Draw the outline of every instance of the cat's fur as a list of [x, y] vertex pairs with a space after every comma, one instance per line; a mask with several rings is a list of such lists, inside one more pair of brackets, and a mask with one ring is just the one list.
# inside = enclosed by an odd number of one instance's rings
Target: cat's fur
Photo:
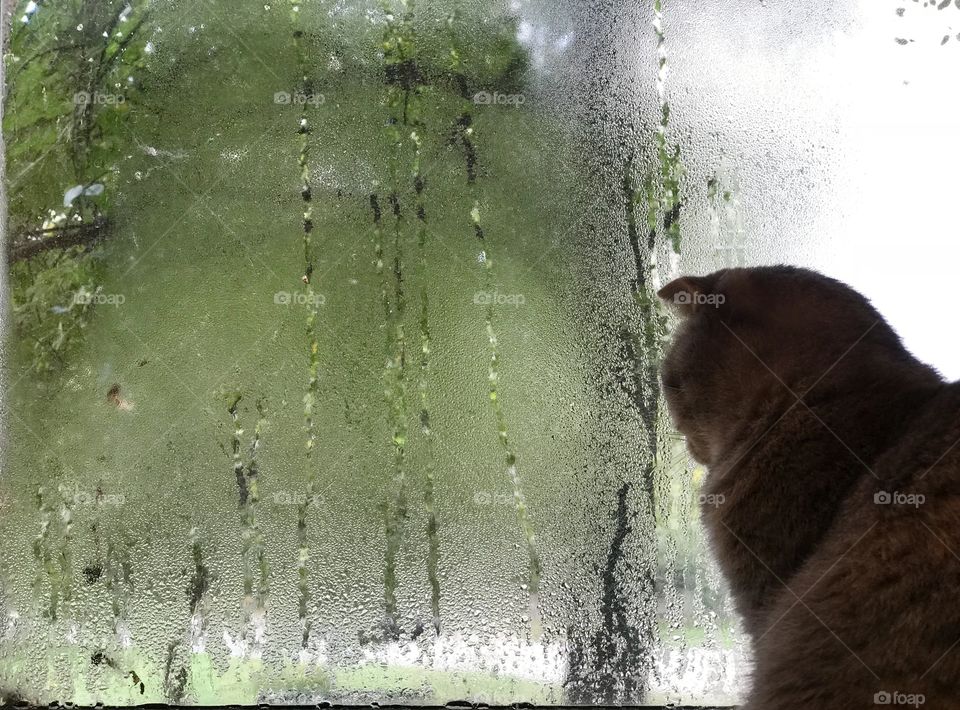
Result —
[[[708, 468], [700, 513], [754, 648], [755, 665], [746, 707], [750, 710], [851, 710], [920, 703], [927, 709], [960, 709], [960, 383], [946, 383], [934, 370], [914, 359], [868, 300], [844, 284], [811, 271], [786, 266], [723, 270], [705, 277], [685, 277], [669, 284], [658, 294], [683, 316], [661, 372], [669, 410], [692, 455]], [[955, 329], [954, 304], [930, 303], [944, 312], [943, 328]]]

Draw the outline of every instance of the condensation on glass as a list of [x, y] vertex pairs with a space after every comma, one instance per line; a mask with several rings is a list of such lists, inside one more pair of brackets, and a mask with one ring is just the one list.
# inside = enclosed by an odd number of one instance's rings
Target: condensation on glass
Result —
[[371, 0], [39, 1], [4, 3], [7, 296], [2, 475], [0, 479], [0, 688], [5, 698], [80, 703], [512, 702], [732, 704], [745, 678], [749, 655], [696, 521], [702, 470], [690, 464], [662, 406], [655, 368], [671, 323], [653, 293], [677, 271], [774, 260], [830, 260], [830, 221], [855, 219], [855, 170], [864, 172], [870, 141], [848, 142], [866, 111], [844, 84], [880, 56], [899, 86], [876, 88], [874, 100], [958, 55], [960, 11], [935, 4], [880, 2], [803, 9], [755, 3]]

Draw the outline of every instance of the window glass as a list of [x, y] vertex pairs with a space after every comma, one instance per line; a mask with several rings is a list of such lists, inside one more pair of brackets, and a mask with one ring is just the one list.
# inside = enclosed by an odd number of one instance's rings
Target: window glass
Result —
[[[678, 272], [784, 260], [823, 268], [874, 292], [906, 329], [923, 296], [902, 247], [919, 242], [930, 255], [950, 250], [940, 225], [957, 223], [949, 172], [958, 166], [957, 116], [944, 89], [960, 67], [960, 5], [874, 2], [807, 9], [741, 2], [587, 3], [570, 0], [204, 0], [23, 0], [4, 3], [3, 137], [7, 253], [0, 525], [0, 695], [40, 703], [338, 703], [733, 704], [747, 675], [749, 656], [697, 520], [703, 470], [691, 464], [662, 404], [656, 368], [671, 325], [653, 293]], [[934, 360], [945, 344], [930, 333], [917, 344]], [[929, 291], [945, 297], [951, 280], [934, 278]]]

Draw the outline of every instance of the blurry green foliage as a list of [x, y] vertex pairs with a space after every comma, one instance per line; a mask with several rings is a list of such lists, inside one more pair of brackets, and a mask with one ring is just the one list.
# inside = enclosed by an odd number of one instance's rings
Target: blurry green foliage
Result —
[[[418, 0], [411, 18], [412, 31], [415, 38], [419, 79], [425, 84], [446, 86], [455, 91], [460, 90], [452, 82], [455, 73], [462, 74], [471, 93], [482, 91], [516, 93], [522, 90], [526, 73], [530, 64], [528, 52], [517, 39], [519, 19], [510, 13], [505, 3], [466, 3], [447, 0]], [[321, 24], [311, 31], [319, 50], [331, 58], [345, 81], [380, 81], [384, 70], [383, 32], [380, 26], [373, 23], [354, 23], [347, 27], [334, 21]], [[394, 0], [384, 5], [397, 16], [410, 15], [413, 2]]]
[[[107, 181], [113, 162], [131, 142], [123, 124], [138, 86], [138, 74], [144, 67], [148, 46], [145, 29], [151, 0], [79, 0], [31, 3], [22, 0], [17, 4], [9, 44], [4, 58], [7, 74], [7, 91], [3, 127], [7, 147], [6, 158], [11, 233], [37, 226], [51, 208], [62, 209], [64, 192], [68, 187]], [[111, 190], [108, 182], [106, 193], [96, 201], [102, 203]]]
[[[7, 91], [3, 125], [5, 141], [10, 241], [43, 225], [51, 238], [59, 227], [93, 222], [109, 207], [113, 164], [132, 141], [124, 125], [149, 51], [145, 29], [151, 0], [83, 0], [32, 2], [20, 0], [13, 15], [14, 23], [4, 60], [7, 73]], [[74, 302], [81, 289], [92, 289], [96, 257], [81, 247], [46, 250], [11, 267], [11, 288], [17, 341], [33, 351], [29, 361], [34, 372], [46, 372], [62, 361], [65, 353], [80, 339], [90, 316], [91, 303]], [[80, 195], [68, 206], [64, 205], [64, 192], [75, 185], [88, 186], [98, 182], [107, 185], [101, 196]]]
[[51, 249], [40, 253], [28, 260], [14, 263], [10, 270], [13, 319], [19, 346], [31, 350], [29, 360], [34, 371], [40, 373], [51, 370], [62, 361], [65, 353], [81, 339], [93, 307], [99, 263], [98, 254], [78, 246], [65, 249]]

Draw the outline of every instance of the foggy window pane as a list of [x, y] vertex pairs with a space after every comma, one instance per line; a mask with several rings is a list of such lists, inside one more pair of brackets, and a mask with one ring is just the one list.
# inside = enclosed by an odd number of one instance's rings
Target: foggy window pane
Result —
[[6, 253], [0, 504], [0, 696], [37, 703], [337, 703], [734, 704], [747, 680], [750, 654], [698, 523], [702, 469], [691, 462], [663, 407], [657, 368], [672, 322], [653, 294], [673, 276], [734, 265], [786, 262], [824, 269], [864, 290], [935, 366], [949, 342], [921, 318], [925, 298], [950, 298], [957, 218], [954, 175], [960, 160], [954, 78], [960, 74], [960, 3], [859, 2], [805, 9], [768, 2], [576, 2], [572, 0], [4, 0], [3, 131]]

